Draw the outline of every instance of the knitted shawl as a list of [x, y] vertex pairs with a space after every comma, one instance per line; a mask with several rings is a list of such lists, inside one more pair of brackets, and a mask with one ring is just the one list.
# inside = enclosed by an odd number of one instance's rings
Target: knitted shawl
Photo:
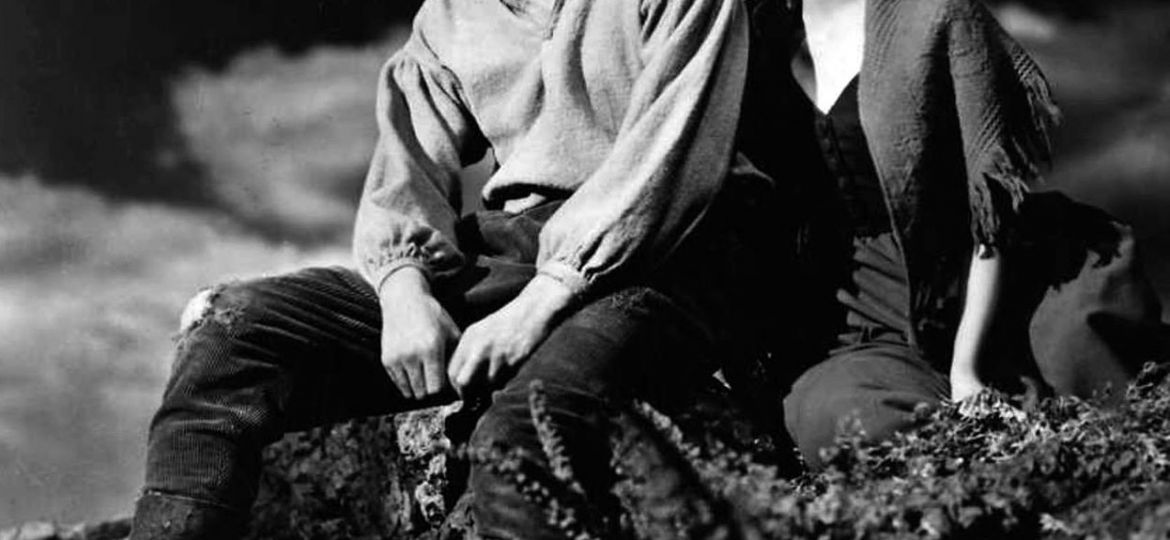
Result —
[[[960, 143], [965, 164], [972, 232], [975, 242], [998, 246], [1004, 239], [1003, 223], [1016, 214], [1030, 183], [1039, 178], [1039, 169], [1050, 160], [1049, 131], [1059, 117], [1047, 82], [1036, 65], [1019, 44], [1009, 37], [979, 0], [866, 0], [866, 48], [860, 80], [861, 115], [879, 175], [886, 186], [896, 221], [917, 221], [912, 212], [898, 212], [899, 207], [913, 206], [925, 182], [950, 181], [936, 176], [953, 175], [958, 166], [938, 171], [938, 159], [927, 159], [942, 144]], [[912, 223], [898, 223], [900, 228], [911, 227]]]

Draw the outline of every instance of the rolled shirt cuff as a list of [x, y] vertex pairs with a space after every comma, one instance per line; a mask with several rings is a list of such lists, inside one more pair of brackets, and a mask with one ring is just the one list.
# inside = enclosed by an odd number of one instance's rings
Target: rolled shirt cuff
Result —
[[589, 279], [580, 271], [564, 263], [555, 261], [549, 261], [540, 266], [537, 270], [537, 273], [551, 278], [566, 286], [570, 291], [574, 297], [580, 297], [587, 291], [590, 285]]
[[382, 288], [387, 280], [396, 272], [405, 268], [417, 268], [422, 272], [428, 282], [432, 282], [433, 274], [428, 266], [421, 258], [408, 256], [390, 261], [380, 268], [375, 289], [380, 297]]

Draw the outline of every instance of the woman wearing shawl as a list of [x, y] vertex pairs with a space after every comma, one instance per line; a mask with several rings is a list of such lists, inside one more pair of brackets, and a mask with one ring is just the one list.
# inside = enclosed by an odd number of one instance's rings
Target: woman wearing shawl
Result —
[[1001, 311], [1005, 279], [1011, 260], [1003, 254], [1028, 187], [1049, 155], [1047, 132], [1055, 114], [1046, 83], [1033, 61], [1002, 30], [978, 0], [807, 0], [790, 8], [803, 22], [787, 58], [773, 63], [790, 76], [780, 89], [788, 98], [785, 113], [812, 129], [799, 134], [795, 156], [812, 156], [796, 166], [809, 212], [800, 242], [811, 276], [823, 277], [825, 268], [843, 269], [826, 282], [832, 334], [826, 357], [799, 375], [784, 403], [786, 426], [807, 462], [816, 467], [820, 449], [831, 444], [842, 422], [856, 422], [870, 438], [882, 438], [910, 425], [912, 411], [918, 404], [967, 399], [999, 381], [991, 368], [993, 323]]

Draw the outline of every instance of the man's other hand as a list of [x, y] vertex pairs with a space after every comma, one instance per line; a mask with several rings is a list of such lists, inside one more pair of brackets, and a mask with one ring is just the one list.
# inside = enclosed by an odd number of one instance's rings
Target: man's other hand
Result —
[[573, 294], [565, 285], [547, 276], [537, 275], [516, 298], [494, 313], [466, 329], [448, 365], [448, 375], [453, 386], [462, 396], [469, 389], [479, 385], [492, 383], [524, 361], [547, 336], [557, 316], [571, 304]]
[[381, 360], [390, 377], [405, 398], [421, 399], [438, 394], [446, 388], [445, 365], [448, 353], [460, 338], [460, 331], [449, 315], [432, 295], [424, 274], [416, 268], [408, 267], [394, 272], [386, 281], [380, 290], [382, 314]]

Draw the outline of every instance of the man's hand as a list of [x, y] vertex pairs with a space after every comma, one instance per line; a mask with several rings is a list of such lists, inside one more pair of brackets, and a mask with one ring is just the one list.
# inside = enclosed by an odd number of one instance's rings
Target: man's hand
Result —
[[495, 382], [506, 369], [514, 367], [526, 359], [546, 337], [557, 315], [569, 306], [572, 300], [571, 291], [561, 283], [544, 275], [537, 275], [521, 292], [517, 297], [499, 310], [468, 328], [461, 339], [448, 367], [448, 375], [452, 384], [461, 395], [477, 384]]
[[417, 268], [404, 268], [392, 273], [380, 290], [383, 322], [381, 347], [381, 360], [392, 380], [406, 398], [422, 399], [439, 393], [447, 386], [444, 371], [447, 354], [459, 339], [460, 331], [448, 314], [431, 294], [425, 276]]

